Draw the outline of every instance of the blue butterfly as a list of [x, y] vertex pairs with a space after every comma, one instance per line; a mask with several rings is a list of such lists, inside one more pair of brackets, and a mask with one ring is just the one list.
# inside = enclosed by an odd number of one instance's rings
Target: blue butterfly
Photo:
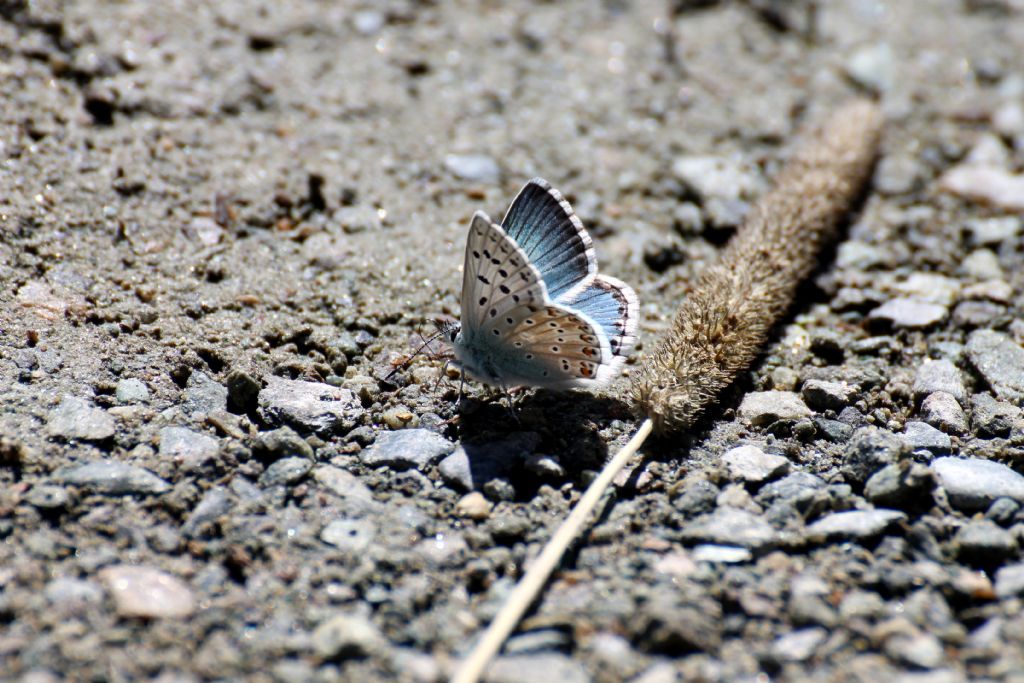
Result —
[[636, 340], [638, 301], [633, 289], [617, 279], [598, 274], [592, 240], [566, 200], [542, 178], [530, 180], [513, 201], [500, 226], [480, 210], [473, 216], [466, 245], [461, 302], [461, 322], [448, 324], [442, 330], [452, 344], [456, 363], [469, 375], [489, 385], [504, 389], [527, 386], [561, 389], [602, 386], [614, 378]]

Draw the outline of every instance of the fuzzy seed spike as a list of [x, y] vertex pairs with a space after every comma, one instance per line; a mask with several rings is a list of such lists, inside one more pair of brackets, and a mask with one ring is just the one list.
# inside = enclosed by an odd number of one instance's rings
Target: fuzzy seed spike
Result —
[[882, 129], [882, 117], [877, 105], [865, 100], [856, 100], [839, 109], [822, 128], [811, 134], [776, 178], [776, 186], [757, 203], [718, 260], [703, 273], [694, 289], [681, 306], [666, 339], [645, 359], [631, 386], [631, 396], [641, 413], [651, 418], [658, 433], [669, 433], [689, 428], [704, 408], [756, 358], [776, 322], [789, 308], [799, 283], [813, 271], [821, 248], [835, 238], [839, 223], [858, 198], [874, 166]]

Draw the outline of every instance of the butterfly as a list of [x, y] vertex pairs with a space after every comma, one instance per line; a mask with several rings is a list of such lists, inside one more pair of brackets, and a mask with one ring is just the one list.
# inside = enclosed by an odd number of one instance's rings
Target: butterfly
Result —
[[557, 389], [599, 387], [613, 379], [636, 341], [638, 298], [629, 286], [615, 278], [599, 274], [592, 240], [568, 202], [543, 179], [533, 178], [522, 188], [499, 226], [480, 210], [475, 213], [471, 222], [465, 252], [460, 321], [446, 324], [441, 331], [452, 344], [456, 364], [468, 375], [496, 388], [505, 389], [529, 386]]

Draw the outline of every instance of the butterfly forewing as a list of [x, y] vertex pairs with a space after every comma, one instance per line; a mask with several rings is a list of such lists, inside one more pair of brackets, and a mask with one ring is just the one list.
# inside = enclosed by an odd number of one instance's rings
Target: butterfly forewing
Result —
[[505, 233], [501, 227], [491, 222], [481, 211], [474, 215], [467, 244], [465, 259], [461, 318], [464, 329], [471, 337], [481, 332], [488, 323], [494, 323], [509, 310], [524, 304], [542, 305], [547, 297], [544, 283], [521, 249]]
[[513, 202], [502, 222], [503, 229], [522, 249], [530, 261], [538, 270], [552, 299], [557, 299], [597, 273], [597, 264], [591, 239], [567, 201], [543, 179], [535, 178], [527, 183]]

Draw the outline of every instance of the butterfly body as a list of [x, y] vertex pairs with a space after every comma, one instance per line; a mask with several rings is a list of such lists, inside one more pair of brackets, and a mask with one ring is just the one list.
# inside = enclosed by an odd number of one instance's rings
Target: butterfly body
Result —
[[528, 386], [562, 389], [600, 386], [613, 379], [634, 342], [639, 304], [631, 288], [614, 278], [599, 275], [591, 239], [569, 205], [546, 181], [535, 179], [528, 182], [512, 204], [501, 225], [495, 224], [481, 211], [474, 215], [467, 240], [461, 307], [461, 321], [442, 330], [452, 344], [457, 364], [469, 375], [494, 387], [505, 388]]

